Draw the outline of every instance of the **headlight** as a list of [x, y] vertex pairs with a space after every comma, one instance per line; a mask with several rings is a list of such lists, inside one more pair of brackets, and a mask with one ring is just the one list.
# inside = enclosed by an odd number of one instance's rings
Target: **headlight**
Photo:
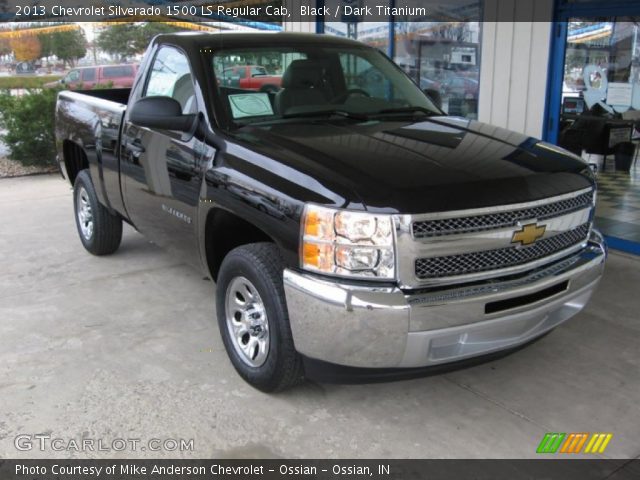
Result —
[[307, 204], [302, 221], [302, 239], [300, 253], [300, 262], [303, 269], [329, 274], [359, 278], [395, 279], [395, 263], [392, 220], [390, 215], [383, 215], [334, 209]]

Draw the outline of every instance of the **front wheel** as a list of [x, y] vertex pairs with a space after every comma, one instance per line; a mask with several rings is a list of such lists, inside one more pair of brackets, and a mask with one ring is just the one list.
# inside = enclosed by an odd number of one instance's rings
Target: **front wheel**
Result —
[[282, 391], [295, 385], [303, 379], [302, 361], [294, 346], [290, 328], [282, 279], [283, 268], [278, 249], [273, 243], [257, 243], [239, 247], [231, 251], [222, 262], [217, 283], [216, 305], [219, 328], [225, 348], [234, 367], [243, 378], [254, 387], [265, 392]]
[[74, 183], [74, 205], [76, 224], [81, 241], [86, 250], [95, 255], [107, 255], [116, 251], [120, 244], [122, 236], [122, 219], [118, 216], [113, 214], [99, 202], [88, 170], [82, 170], [78, 174]]

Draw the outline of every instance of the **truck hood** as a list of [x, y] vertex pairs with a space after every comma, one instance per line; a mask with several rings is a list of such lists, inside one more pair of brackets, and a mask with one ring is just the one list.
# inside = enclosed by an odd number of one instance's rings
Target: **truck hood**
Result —
[[577, 156], [534, 138], [476, 121], [452, 117], [435, 117], [422, 121], [373, 121], [357, 124], [350, 121], [305, 121], [293, 124], [287, 122], [258, 127], [247, 126], [236, 132], [235, 138], [250, 149], [297, 170], [336, 190], [352, 192], [351, 202], [372, 211], [410, 213], [423, 213], [493, 206], [532, 201], [570, 192], [593, 185], [593, 178], [585, 163]]

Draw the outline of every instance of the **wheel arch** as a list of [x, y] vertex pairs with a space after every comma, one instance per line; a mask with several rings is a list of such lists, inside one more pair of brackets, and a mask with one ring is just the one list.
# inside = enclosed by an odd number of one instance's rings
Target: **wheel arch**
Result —
[[65, 168], [68, 180], [73, 185], [78, 174], [81, 170], [89, 168], [89, 163], [88, 158], [83, 148], [78, 143], [68, 139], [64, 139], [62, 146], [62, 151]]
[[274, 243], [280, 250], [281, 247], [274, 237], [258, 227], [237, 215], [223, 208], [211, 208], [206, 215], [203, 243], [204, 257], [208, 273], [213, 280], [217, 280], [221, 264], [226, 255], [233, 249], [246, 244], [265, 242]]

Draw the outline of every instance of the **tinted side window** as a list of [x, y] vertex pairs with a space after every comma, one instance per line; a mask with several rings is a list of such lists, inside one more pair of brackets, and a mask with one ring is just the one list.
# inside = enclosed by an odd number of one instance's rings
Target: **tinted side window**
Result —
[[95, 81], [96, 77], [96, 69], [92, 68], [90, 68], [82, 70], [82, 81]]
[[261, 67], [255, 66], [251, 68], [251, 75], [267, 75], [267, 73], [264, 67]]
[[185, 55], [176, 49], [171, 47], [162, 47], [155, 57], [149, 77], [145, 92], [143, 96], [167, 96], [175, 99], [181, 104], [183, 113], [193, 113], [197, 112], [195, 100], [195, 91], [193, 85], [191, 73], [188, 61]]
[[130, 77], [133, 76], [133, 68], [130, 66], [115, 66], [111, 67], [103, 67], [103, 78], [107, 78]]

